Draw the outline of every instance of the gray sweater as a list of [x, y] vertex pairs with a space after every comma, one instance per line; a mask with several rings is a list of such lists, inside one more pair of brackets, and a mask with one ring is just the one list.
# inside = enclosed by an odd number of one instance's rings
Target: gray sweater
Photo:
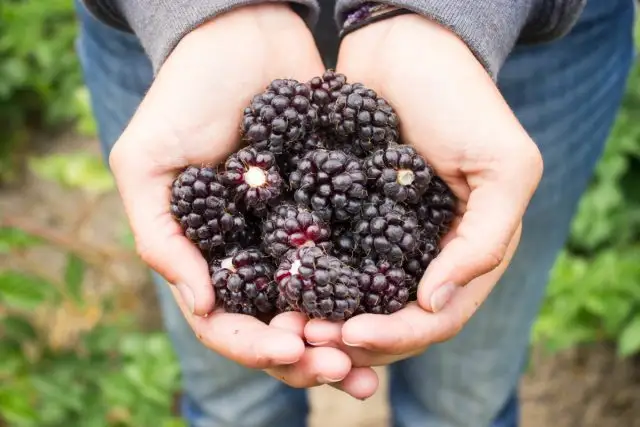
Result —
[[[386, 0], [382, 2], [411, 10], [440, 23], [455, 32], [465, 42], [494, 79], [509, 53], [517, 43], [535, 43], [553, 40], [562, 36], [572, 27], [583, 9], [586, 0]], [[211, 18], [235, 7], [263, 2], [268, 0], [84, 0], [85, 6], [101, 21], [111, 26], [136, 34], [156, 71], [182, 37], [191, 30]], [[316, 24], [320, 10], [318, 0], [288, 0], [293, 7], [311, 28]], [[368, 0], [335, 0], [335, 18], [340, 28], [349, 12]], [[325, 5], [327, 0], [319, 0]]]

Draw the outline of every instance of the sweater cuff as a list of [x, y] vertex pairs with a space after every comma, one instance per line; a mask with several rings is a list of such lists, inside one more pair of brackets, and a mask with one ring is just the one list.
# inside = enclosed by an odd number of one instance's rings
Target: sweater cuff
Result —
[[[460, 0], [383, 0], [378, 2], [408, 10], [421, 15], [449, 29], [462, 39], [494, 80], [509, 54], [519, 40], [529, 43], [533, 43], [553, 40], [562, 36], [572, 27], [583, 8], [586, 0], [492, 0], [482, 1]], [[359, 9], [371, 3], [369, 0], [337, 0], [335, 16], [339, 28], [343, 28], [345, 21]]]
[[320, 10], [317, 0], [200, 0], [196, 1], [188, 0], [84, 0], [87, 7], [95, 16], [103, 22], [115, 28], [135, 33], [151, 62], [155, 74], [178, 43], [186, 34], [218, 15], [239, 7], [268, 2], [288, 2], [294, 11], [299, 14], [309, 27], [314, 27], [318, 19]]

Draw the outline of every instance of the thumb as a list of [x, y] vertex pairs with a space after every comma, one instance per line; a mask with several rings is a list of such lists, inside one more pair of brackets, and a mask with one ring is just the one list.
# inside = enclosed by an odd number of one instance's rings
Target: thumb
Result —
[[511, 245], [513, 239], [521, 226], [522, 216], [540, 178], [540, 173], [531, 173], [535, 168], [530, 168], [528, 172], [519, 171], [508, 174], [510, 168], [506, 168], [501, 172], [484, 173], [474, 187], [473, 180], [469, 180], [471, 189], [464, 214], [450, 239], [436, 258], [429, 266], [419, 286], [418, 295], [419, 304], [425, 309], [435, 312], [441, 310], [458, 288], [464, 286], [472, 280], [493, 270], [511, 258], [507, 251], [514, 251], [517, 245]]
[[196, 247], [185, 237], [180, 226], [171, 215], [169, 207], [170, 190], [173, 179], [172, 175], [154, 173], [146, 162], [138, 161], [142, 157], [127, 153], [116, 144], [110, 158], [110, 163], [135, 239], [137, 252], [143, 261], [162, 276], [179, 291], [185, 305], [194, 314], [203, 316], [211, 312], [214, 307], [214, 291], [209, 274], [207, 262]]

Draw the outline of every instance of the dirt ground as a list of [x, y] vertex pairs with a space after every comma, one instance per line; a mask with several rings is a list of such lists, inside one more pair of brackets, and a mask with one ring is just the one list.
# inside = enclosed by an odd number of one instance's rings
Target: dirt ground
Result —
[[[640, 364], [637, 360], [617, 361], [611, 348], [601, 344], [577, 349], [550, 357], [534, 349], [531, 369], [522, 381], [521, 394], [523, 402], [522, 427], [640, 427], [640, 405], [635, 404], [640, 396]], [[95, 201], [91, 210], [83, 209], [85, 196], [78, 191], [65, 190], [56, 185], [28, 175], [19, 187], [0, 190], [0, 220], [2, 215], [55, 230], [58, 237], [73, 234], [78, 237], [61, 243], [75, 245], [77, 241], [86, 242], [93, 247], [114, 247], [121, 236], [125, 219], [117, 194], [112, 193]], [[312, 389], [312, 427], [331, 425], [358, 427], [388, 427], [388, 408], [385, 400], [386, 388], [382, 387], [376, 395], [364, 402], [351, 399], [328, 387]], [[115, 262], [109, 268], [119, 283], [126, 284], [126, 293], [136, 292], [139, 300], [152, 297], [145, 279], [145, 270], [136, 262]], [[40, 145], [39, 149], [42, 153], [71, 152], [81, 149], [98, 153], [95, 142], [76, 138], [64, 138]], [[19, 262], [37, 263], [52, 271], [62, 268], [62, 254], [46, 253]], [[78, 321], [55, 323], [57, 330], [52, 331], [52, 339], [64, 340], [72, 331], [64, 324], [78, 326]], [[146, 322], [157, 322], [157, 313], [147, 311]], [[0, 267], [7, 262], [15, 266], [19, 261], [0, 257]], [[57, 314], [62, 318], [73, 315], [61, 308]], [[99, 290], [99, 277], [92, 277], [93, 285]], [[385, 371], [380, 369], [382, 384], [386, 382]], [[41, 262], [45, 255], [47, 263]]]

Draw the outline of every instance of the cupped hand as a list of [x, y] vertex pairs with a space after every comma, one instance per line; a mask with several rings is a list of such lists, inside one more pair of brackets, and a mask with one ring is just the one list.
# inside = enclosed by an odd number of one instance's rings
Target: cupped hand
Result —
[[277, 78], [293, 78], [304, 81], [322, 73], [323, 66], [311, 35], [304, 23], [287, 5], [264, 5], [241, 7], [215, 18], [185, 36], [166, 60], [136, 113], [112, 150], [110, 164], [134, 234], [137, 250], [142, 259], [167, 280], [187, 320], [200, 340], [211, 349], [247, 367], [264, 370], [293, 387], [308, 387], [329, 382], [360, 399], [372, 394], [378, 386], [375, 374], [371, 369], [352, 369], [350, 359], [336, 348], [306, 348], [303, 338], [304, 318], [294, 313], [278, 315], [267, 325], [252, 317], [214, 311], [214, 293], [206, 262], [194, 245], [187, 240], [169, 212], [170, 187], [177, 173], [187, 165], [216, 164], [223, 160], [238, 147], [242, 112], [254, 94], [262, 92], [269, 82]]
[[403, 15], [364, 27], [346, 36], [341, 46], [337, 69], [353, 82], [359, 81], [375, 90], [394, 107], [399, 117], [403, 142], [414, 146], [449, 185], [459, 199], [459, 214], [450, 233], [444, 238], [441, 252], [428, 268], [419, 285], [417, 302], [391, 315], [359, 315], [342, 325], [312, 320], [307, 326], [305, 333], [309, 343], [332, 343], [349, 352], [356, 367], [385, 364], [420, 353], [430, 344], [446, 340], [457, 334], [486, 298], [506, 268], [519, 242], [522, 217], [542, 175], [542, 158], [536, 146], [517, 120], [487, 73], [465, 44], [448, 29], [417, 15]]

